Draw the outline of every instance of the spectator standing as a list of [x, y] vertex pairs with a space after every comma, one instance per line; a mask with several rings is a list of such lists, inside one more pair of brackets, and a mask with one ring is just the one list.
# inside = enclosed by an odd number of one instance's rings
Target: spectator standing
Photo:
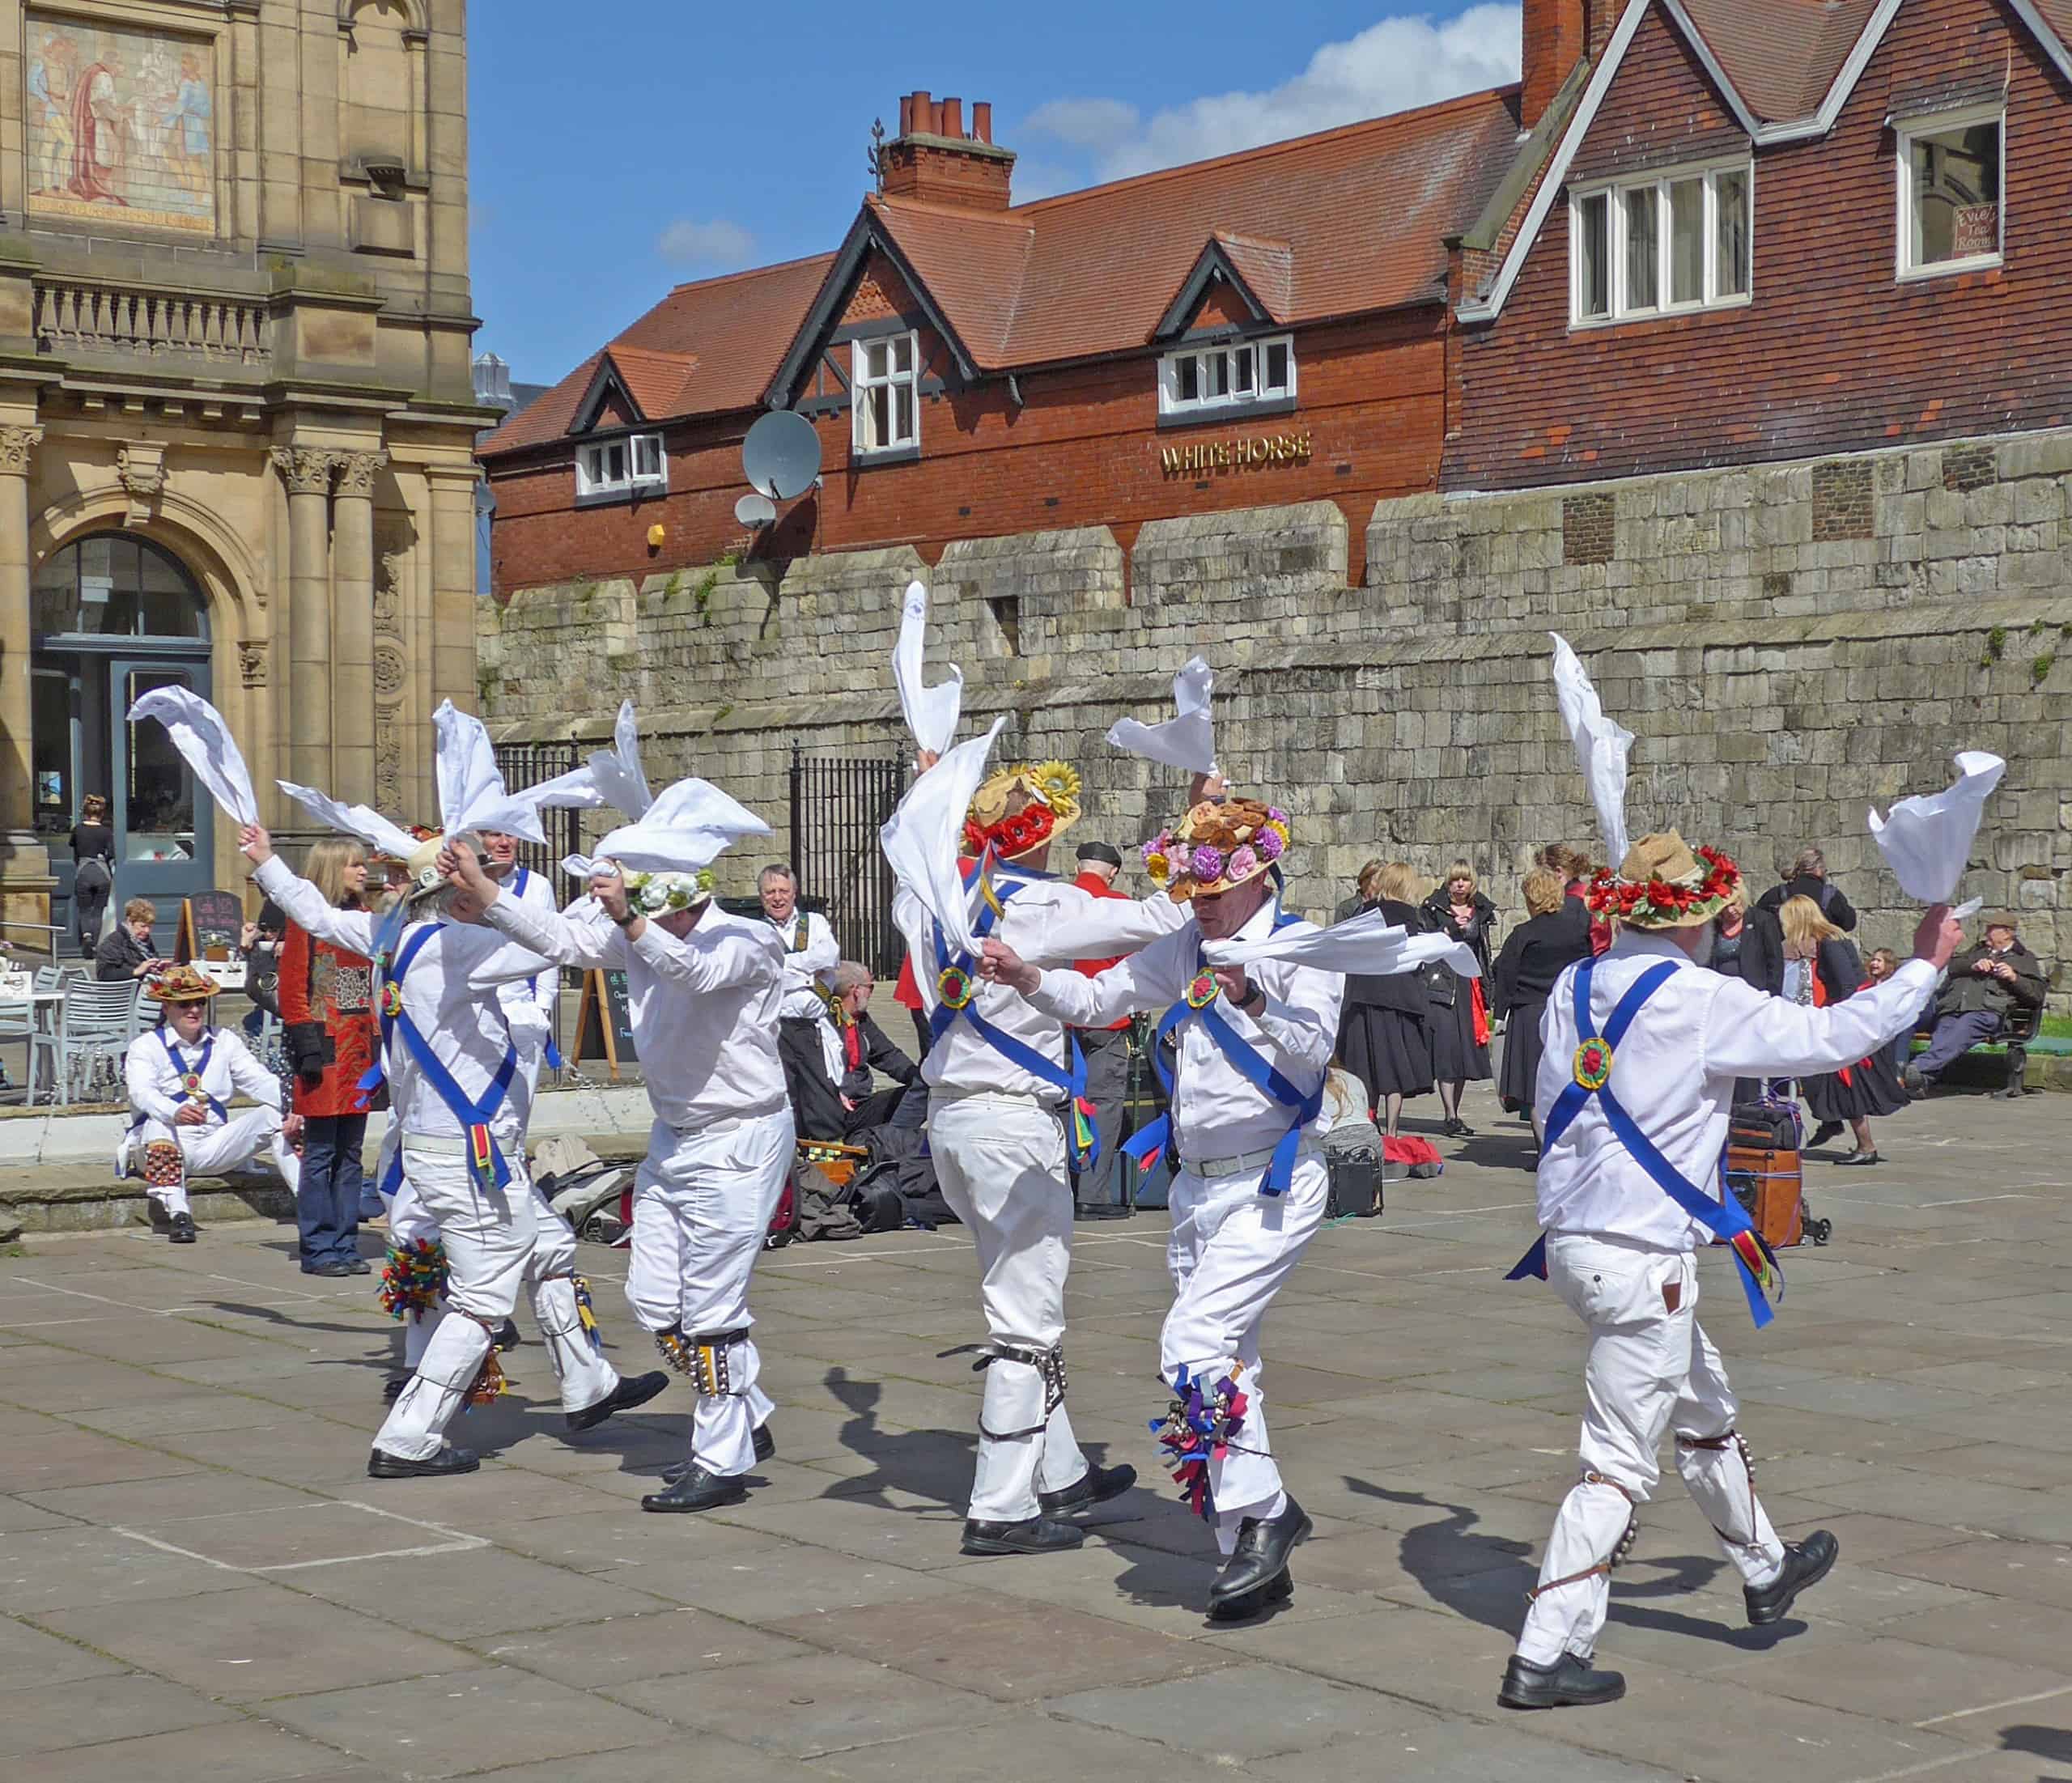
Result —
[[[1406, 974], [1382, 977], [1353, 975], [1347, 979], [1340, 1029], [1339, 1055], [1366, 1087], [1370, 1112], [1387, 1136], [1397, 1135], [1403, 1100], [1430, 1093], [1433, 1086], [1431, 997], [1422, 974]], [[1389, 863], [1372, 879], [1373, 894], [1365, 909], [1380, 909], [1388, 923], [1418, 932], [1424, 926], [1416, 906], [1420, 889], [1414, 871], [1405, 863]]]
[[1588, 853], [1569, 844], [1556, 843], [1543, 846], [1535, 858], [1538, 865], [1556, 874], [1563, 882], [1564, 894], [1582, 911], [1593, 955], [1602, 955], [1610, 948], [1613, 936], [1613, 927], [1609, 917], [1594, 917], [1588, 910], [1587, 894], [1596, 869]]
[[[301, 1270], [307, 1275], [365, 1274], [371, 1267], [358, 1252], [367, 1102], [359, 1085], [376, 1051], [371, 965], [367, 958], [287, 922], [278, 953], [275, 986], [291, 1084], [292, 1111], [303, 1118], [304, 1153], [297, 1204]], [[361, 844], [348, 837], [318, 839], [309, 849], [304, 875], [337, 910], [366, 910], [368, 864]]]
[[1990, 1041], [2002, 1031], [2015, 1008], [2038, 1008], [2044, 1001], [2047, 980], [2040, 961], [2019, 939], [2016, 918], [2010, 915], [1993, 919], [1986, 926], [1984, 940], [1955, 957], [1934, 1004], [1933, 1026], [1927, 1050], [1905, 1068], [1904, 1086], [1917, 1096], [1926, 1093], [1951, 1063], [1972, 1046]]
[[1479, 889], [1477, 877], [1468, 861], [1456, 860], [1449, 868], [1444, 883], [1429, 895], [1419, 909], [1424, 927], [1470, 946], [1482, 972], [1479, 979], [1463, 978], [1442, 961], [1429, 967], [1433, 986], [1432, 1031], [1434, 1071], [1445, 1119], [1441, 1131], [1454, 1136], [1468, 1136], [1473, 1131], [1460, 1117], [1462, 1096], [1467, 1080], [1486, 1080], [1491, 1077], [1489, 1016], [1485, 987], [1492, 969], [1491, 942], [1497, 916], [1493, 904]]
[[[1125, 1017], [1107, 1027], [1072, 1029], [1085, 1065], [1085, 1096], [1093, 1107], [1098, 1149], [1091, 1171], [1072, 1170], [1076, 1218], [1085, 1220], [1127, 1218], [1133, 1211], [1122, 1192], [1123, 1174], [1117, 1165], [1118, 1148], [1130, 1072], [1129, 1019]], [[1127, 899], [1127, 894], [1114, 889], [1123, 866], [1120, 851], [1109, 843], [1093, 840], [1078, 846], [1076, 856], [1079, 869], [1072, 884], [1098, 899]], [[1095, 977], [1118, 962], [1116, 957], [1076, 960], [1074, 968], [1086, 977]]]
[[830, 1070], [824, 1048], [826, 978], [840, 959], [839, 946], [825, 917], [798, 908], [796, 875], [788, 864], [771, 863], [758, 873], [758, 889], [765, 915], [776, 932], [785, 950], [783, 996], [779, 1008], [779, 1048], [798, 1134], [815, 1138], [812, 1112], [821, 1106], [821, 1088]]
[[[1870, 1165], [1880, 1161], [1870, 1134], [1870, 1119], [1898, 1112], [1907, 1101], [1887, 1051], [1882, 1049], [1851, 1065], [1802, 1080], [1800, 1088], [1818, 1125], [1807, 1142], [1810, 1150], [1839, 1136], [1845, 1123], [1853, 1132], [1856, 1148], [1837, 1161], [1845, 1165]], [[1785, 947], [1787, 1000], [1819, 1008], [1845, 1001], [1867, 984], [1858, 952], [1811, 895], [1786, 898], [1778, 914]]]
[[114, 841], [106, 798], [91, 793], [82, 800], [80, 818], [71, 833], [70, 843], [74, 867], [73, 911], [74, 934], [81, 956], [95, 954], [114, 885]]
[[[1883, 983], [1896, 971], [1900, 959], [1893, 949], [1882, 947], [1873, 950], [1866, 961], [1867, 978], [1873, 985]], [[1888, 1046], [1887, 1051], [1896, 1076], [1903, 1074], [1910, 1056], [1913, 1035], [1911, 1031], [1897, 1036]]]
[[158, 953], [151, 934], [156, 913], [151, 899], [139, 897], [129, 899], [123, 906], [122, 919], [100, 944], [95, 953], [96, 981], [144, 980], [168, 963]]
[[1788, 898], [1803, 896], [1812, 898], [1824, 916], [1841, 932], [1853, 932], [1858, 925], [1858, 915], [1845, 896], [1829, 880], [1824, 855], [1819, 848], [1810, 846], [1799, 851], [1781, 882], [1763, 894], [1756, 907], [1777, 915]]
[[1498, 1089], [1503, 1107], [1533, 1119], [1536, 1079], [1542, 1054], [1541, 1019], [1556, 980], [1568, 966], [1592, 956], [1590, 913], [1581, 897], [1571, 895], [1557, 871], [1541, 866], [1526, 874], [1522, 887], [1528, 919], [1510, 932], [1497, 959], [1493, 975], [1493, 1008], [1507, 1025]]
[[1371, 906], [1378, 897], [1376, 885], [1385, 864], [1378, 859], [1370, 859], [1361, 868], [1356, 878], [1354, 894], [1338, 903], [1334, 912], [1334, 921], [1343, 921]]

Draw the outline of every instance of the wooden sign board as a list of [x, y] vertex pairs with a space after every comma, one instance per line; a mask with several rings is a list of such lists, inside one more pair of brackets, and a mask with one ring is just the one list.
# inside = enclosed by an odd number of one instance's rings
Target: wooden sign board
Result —
[[622, 970], [593, 970], [584, 973], [570, 1063], [579, 1065], [587, 1059], [604, 1059], [616, 1081], [621, 1063], [637, 1063], [639, 1057], [631, 1018], [626, 974]]
[[243, 900], [237, 894], [213, 889], [193, 894], [182, 902], [175, 957], [179, 962], [233, 961], [239, 957], [239, 945], [244, 919]]

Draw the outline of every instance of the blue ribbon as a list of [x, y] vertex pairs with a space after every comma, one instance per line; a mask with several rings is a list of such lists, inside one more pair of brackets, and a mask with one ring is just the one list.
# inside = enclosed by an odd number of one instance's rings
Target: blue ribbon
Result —
[[[1612, 1093], [1608, 1082], [1594, 1090], [1572, 1081], [1550, 1110], [1543, 1140], [1543, 1155], [1552, 1148], [1593, 1097], [1603, 1110], [1613, 1136], [1655, 1182], [1683, 1211], [1730, 1246], [1735, 1237], [1753, 1230], [1753, 1221], [1725, 1185], [1724, 1157], [1722, 1161], [1722, 1196], [1716, 1199], [1693, 1186], [1659, 1150]], [[1573, 970], [1579, 1046], [1599, 1039], [1614, 1051], [1643, 1006], [1678, 969], [1675, 962], [1663, 962], [1644, 973], [1621, 998], [1601, 1034], [1595, 1030], [1590, 1017], [1590, 980], [1596, 962], [1586, 960]], [[1761, 1286], [1738, 1251], [1731, 1251], [1754, 1322], [1759, 1328], [1770, 1322], [1775, 1314]], [[1547, 1237], [1543, 1233], [1505, 1279], [1513, 1280], [1547, 1275]]]
[[[166, 1028], [162, 1025], [157, 1031], [176, 1073], [184, 1077], [190, 1073], [198, 1076], [206, 1072], [212, 1057], [214, 1038], [213, 1031], [203, 1043], [198, 1061], [191, 1068], [187, 1065]], [[217, 1097], [204, 1095], [206, 1106], [217, 1119], [227, 1123], [229, 1118], [225, 1105]], [[132, 1126], [142, 1124], [141, 1120]]]

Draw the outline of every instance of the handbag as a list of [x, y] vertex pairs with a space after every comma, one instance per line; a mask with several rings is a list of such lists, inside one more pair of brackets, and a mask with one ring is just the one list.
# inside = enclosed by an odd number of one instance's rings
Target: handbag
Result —
[[1423, 980], [1430, 1003], [1436, 1008], [1450, 1009], [1454, 1007], [1458, 981], [1457, 974], [1442, 961], [1432, 961], [1418, 969], [1418, 974]]

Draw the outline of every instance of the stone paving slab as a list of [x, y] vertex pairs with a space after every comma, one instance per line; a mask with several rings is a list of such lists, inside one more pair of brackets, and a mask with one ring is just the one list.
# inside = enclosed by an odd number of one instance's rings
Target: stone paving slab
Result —
[[[2072, 1782], [2072, 1291], [2065, 1290], [2072, 1101], [1941, 1099], [1880, 1125], [1887, 1166], [1857, 1174], [1810, 1164], [1809, 1194], [1837, 1228], [1832, 1247], [1790, 1253], [1785, 1308], [1759, 1335], [1716, 1259], [1702, 1270], [1708, 1320], [1734, 1375], [1767, 1504], [1786, 1535], [1832, 1527], [1842, 1564], [1777, 1628], [1746, 1628], [1736, 1579], [1670, 1470], [1616, 1583], [1603, 1655], [1628, 1674], [1628, 1699], [1602, 1710], [1509, 1716], [1492, 1700], [1552, 1510], [1573, 1475], [1581, 1335], [1543, 1289], [1500, 1281], [1533, 1229], [1522, 1133], [1479, 1093], [1444, 1178], [1395, 1186], [1384, 1216], [1327, 1227], [1276, 1306], [1267, 1344], [1278, 1450], [1318, 1530], [1298, 1554], [1294, 1603], [1262, 1623], [1220, 1628], [1202, 1615], [1214, 1543], [1157, 1477], [1144, 1421], [1161, 1410], [1154, 1341], [1166, 1302], [1163, 1214], [1080, 1229], [1070, 1299], [1074, 1418], [1092, 1454], [1137, 1464], [1144, 1483], [1091, 1518], [1084, 1549], [1041, 1560], [968, 1560], [956, 1551], [983, 1376], [939, 1352], [978, 1335], [972, 1249], [956, 1229], [789, 1250], [762, 1260], [755, 1298], [779, 1447], [745, 1504], [694, 1519], [644, 1516], [636, 1501], [684, 1448], [682, 1394], [571, 1439], [536, 1340], [510, 1357], [515, 1393], [464, 1421], [484, 1469], [454, 1481], [372, 1482], [363, 1463], [397, 1340], [364, 1282], [312, 1283], [295, 1271], [291, 1233], [265, 1221], [218, 1225], [179, 1250], [138, 1231], [32, 1237], [0, 1267], [0, 1768], [49, 1783], [383, 1783], [467, 1775], [521, 1783], [944, 1783], [1155, 1778], [1208, 1764], [1278, 1783], [1388, 1776], [1433, 1783]], [[584, 1248], [618, 1365], [652, 1365], [622, 1301], [625, 1254]]]

